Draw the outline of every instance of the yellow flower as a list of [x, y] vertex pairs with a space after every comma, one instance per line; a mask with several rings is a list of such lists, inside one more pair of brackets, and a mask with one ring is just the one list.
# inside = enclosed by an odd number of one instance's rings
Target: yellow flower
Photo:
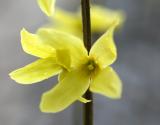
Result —
[[107, 32], [98, 39], [93, 46], [88, 55], [88, 53], [83, 44], [83, 41], [79, 38], [63, 32], [52, 29], [44, 28], [39, 29], [36, 34], [32, 34], [28, 32], [24, 29], [21, 32], [21, 40], [24, 51], [35, 56], [40, 57], [40, 59], [24, 67], [14, 71], [10, 74], [11, 78], [19, 83], [24, 84], [30, 84], [38, 82], [60, 73], [59, 78], [59, 82], [54, 88], [43, 94], [40, 106], [42, 112], [57, 112], [61, 111], [71, 105], [74, 101], [79, 100], [83, 102], [88, 102], [89, 100], [82, 98], [83, 95], [88, 89], [92, 92], [98, 93], [111, 98], [115, 99], [121, 97], [121, 91], [122, 87], [121, 82], [119, 78], [115, 72], [110, 66], [116, 59], [117, 56], [116, 49], [113, 39], [113, 32], [117, 24], [115, 23], [110, 26]]
[[[102, 6], [98, 5], [92, 5], [91, 8], [91, 27], [92, 33], [97, 33], [106, 31], [107, 29], [112, 23], [115, 19], [118, 19], [119, 21], [119, 25], [120, 27], [123, 23], [125, 19], [125, 15], [122, 11], [118, 10], [114, 10], [108, 9]], [[57, 8], [53, 16], [52, 17], [54, 23], [53, 27], [60, 30], [71, 33], [77, 36], [81, 37], [82, 35], [82, 27], [81, 11], [79, 11], [75, 13], [67, 11], [65, 11], [59, 8]]]
[[[82, 97], [85, 92], [89, 89], [91, 92], [98, 93], [111, 98], [116, 99], [121, 97], [122, 87], [121, 81], [115, 71], [109, 66], [116, 60], [117, 54], [116, 49], [113, 38], [113, 34], [114, 30], [118, 24], [117, 19], [108, 29], [106, 33], [99, 38], [92, 47], [89, 54], [84, 46], [83, 41], [79, 38], [67, 33], [60, 31], [55, 30], [52, 28], [40, 28], [36, 34], [29, 33], [26, 29], [22, 29], [21, 34], [21, 42], [23, 49], [26, 53], [30, 54], [39, 58], [38, 60], [26, 66], [21, 68], [14, 71], [9, 74], [12, 79], [19, 83], [24, 84], [31, 84], [36, 83], [49, 78], [58, 74], [59, 74], [59, 82], [54, 88], [43, 94], [41, 101], [40, 106], [41, 111], [46, 112], [58, 112], [63, 110], [77, 100], [86, 103], [90, 101]], [[43, 11], [46, 12], [49, 10], [47, 6], [41, 5]], [[46, 0], [47, 2], [51, 0]]]

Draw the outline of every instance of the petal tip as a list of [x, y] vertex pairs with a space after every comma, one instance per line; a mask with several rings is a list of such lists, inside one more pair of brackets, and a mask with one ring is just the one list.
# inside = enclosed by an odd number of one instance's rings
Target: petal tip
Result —
[[25, 28], [23, 27], [20, 31], [21, 36], [23, 34], [29, 34], [29, 31]]
[[55, 10], [54, 6], [56, 1], [57, 0], [37, 0], [38, 4], [40, 8], [46, 15], [50, 17], [51, 16], [52, 16]]
[[23, 33], [23, 31], [27, 31], [26, 28], [23, 27], [21, 30]]
[[46, 113], [56, 113], [60, 111], [62, 110], [57, 110], [52, 106], [48, 103], [51, 103], [47, 101], [49, 101], [47, 98], [48, 94], [46, 93], [44, 93], [41, 98], [41, 101], [39, 107], [40, 111]]
[[45, 94], [43, 94], [41, 98], [41, 100], [39, 106], [41, 112], [48, 113], [49, 111], [48, 112], [47, 107], [45, 101]]
[[81, 98], [80, 96], [79, 101], [86, 104], [87, 103], [91, 102], [93, 100], [89, 100], [82, 97]]
[[26, 84], [24, 83], [19, 80], [20, 79], [16, 77], [16, 72], [15, 71], [11, 71], [13, 72], [9, 73], [9, 77], [17, 83], [22, 84]]
[[23, 34], [27, 32], [28, 31], [24, 28], [22, 28], [20, 32], [21, 36], [21, 38]]
[[28, 37], [30, 33], [24, 28], [22, 28], [20, 32], [21, 38], [21, 40], [27, 38], [27, 35]]

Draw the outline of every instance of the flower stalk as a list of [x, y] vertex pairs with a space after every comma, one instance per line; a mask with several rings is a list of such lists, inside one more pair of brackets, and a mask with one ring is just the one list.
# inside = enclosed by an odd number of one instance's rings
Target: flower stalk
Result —
[[90, 13], [90, 0], [83, 0], [81, 1], [82, 11], [82, 17], [83, 31], [83, 38], [84, 44], [86, 48], [88, 51], [89, 52], [91, 48], [91, 28]]
[[[91, 48], [91, 28], [90, 13], [90, 0], [81, 0], [82, 13], [82, 17], [83, 31], [83, 38], [84, 44], [89, 54], [89, 52]], [[88, 90], [85, 94], [85, 98], [89, 100], [92, 100], [91, 102], [84, 104], [84, 125], [93, 125], [93, 96], [91, 92]]]

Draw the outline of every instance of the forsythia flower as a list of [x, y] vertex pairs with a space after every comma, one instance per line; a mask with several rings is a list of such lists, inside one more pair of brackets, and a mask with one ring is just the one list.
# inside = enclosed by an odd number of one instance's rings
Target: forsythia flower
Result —
[[[97, 33], [106, 31], [107, 28], [112, 24], [115, 19], [115, 18], [119, 20], [119, 25], [120, 27], [123, 23], [125, 19], [125, 15], [122, 11], [118, 10], [114, 10], [108, 9], [102, 6], [98, 5], [92, 5], [91, 8], [91, 29], [92, 33]], [[60, 30], [68, 32], [80, 37], [82, 36], [82, 21], [80, 11], [79, 11], [75, 13], [67, 11], [65, 11], [59, 8], [57, 8], [53, 16], [52, 17], [54, 23], [53, 27]]]
[[[118, 21], [114, 21], [108, 29], [106, 33], [99, 38], [94, 44], [91, 49], [89, 53], [87, 51], [81, 39], [70, 34], [60, 31], [55, 30], [51, 28], [40, 28], [36, 34], [29, 33], [26, 29], [22, 29], [21, 34], [21, 40], [22, 46], [25, 52], [40, 58], [36, 61], [22, 68], [16, 70], [10, 73], [10, 77], [19, 83], [24, 84], [29, 84], [36, 83], [49, 78], [55, 75], [59, 74], [59, 82], [54, 88], [43, 94], [41, 101], [40, 106], [41, 111], [46, 112], [58, 112], [63, 110], [73, 103], [74, 101], [79, 100], [82, 102], [86, 103], [89, 101], [82, 97], [87, 90], [89, 89], [91, 92], [98, 93], [111, 98], [116, 99], [121, 97], [122, 87], [121, 81], [115, 71], [109, 66], [116, 60], [117, 54], [116, 49], [113, 38], [113, 34], [114, 30], [118, 24]], [[48, 13], [52, 13], [45, 2], [49, 1], [51, 0], [46, 0], [44, 1], [38, 0], [45, 5], [41, 5], [43, 11]]]
[[28, 53], [34, 55], [41, 58], [37, 61], [22, 68], [12, 72], [10, 75], [12, 79], [13, 79], [19, 83], [25, 84], [29, 84], [38, 82], [60, 73], [58, 85], [49, 91], [43, 94], [40, 107], [42, 111], [47, 112], [57, 112], [63, 110], [75, 101], [79, 99], [88, 89], [93, 92], [101, 94], [111, 98], [120, 98], [121, 94], [121, 82], [119, 78], [113, 69], [109, 65], [115, 61], [117, 55], [115, 46], [113, 40], [113, 31], [116, 25], [114, 23], [108, 30], [104, 35], [97, 40], [91, 49], [88, 56], [88, 54], [83, 44], [83, 41], [77, 37], [72, 36], [72, 35], [51, 29], [43, 28], [38, 30], [37, 34], [31, 34], [23, 29], [21, 33], [22, 40], [21, 38], [23, 49]]

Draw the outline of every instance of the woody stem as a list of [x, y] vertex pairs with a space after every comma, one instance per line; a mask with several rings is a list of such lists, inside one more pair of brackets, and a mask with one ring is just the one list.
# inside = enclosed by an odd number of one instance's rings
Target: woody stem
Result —
[[[89, 54], [89, 52], [91, 48], [91, 28], [90, 13], [90, 0], [81, 0], [82, 14], [83, 31], [83, 38], [84, 44]], [[92, 100], [92, 101], [85, 104], [84, 105], [84, 125], [93, 125], [93, 99], [92, 93], [88, 90], [87, 91], [85, 94], [85, 98], [89, 100]]]

